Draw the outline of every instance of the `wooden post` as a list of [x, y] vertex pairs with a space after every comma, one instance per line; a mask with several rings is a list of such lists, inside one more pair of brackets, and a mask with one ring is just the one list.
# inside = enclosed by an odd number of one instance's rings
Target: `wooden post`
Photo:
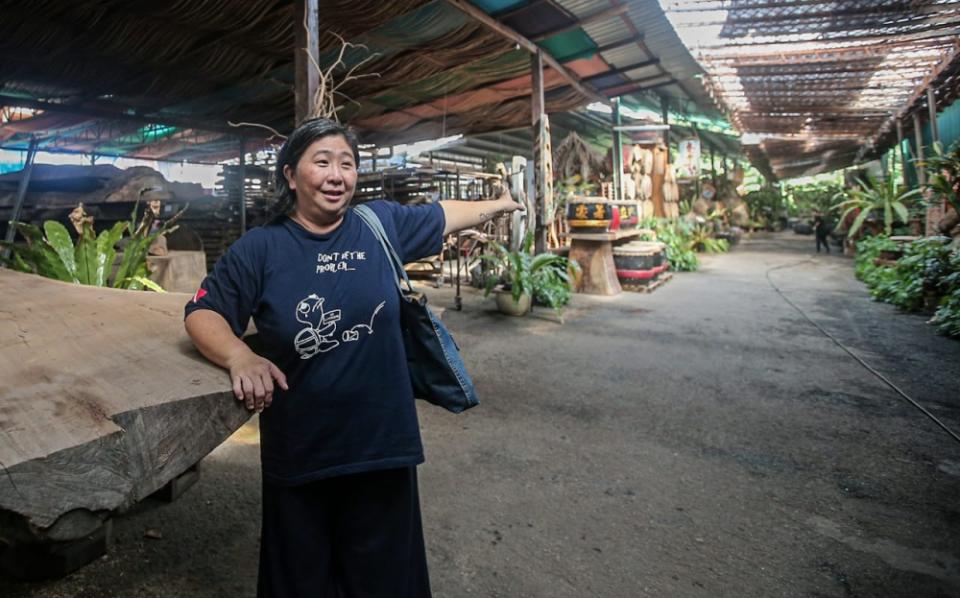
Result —
[[620, 200], [624, 199], [623, 188], [623, 144], [622, 133], [615, 128], [622, 124], [622, 119], [620, 110], [621, 106], [620, 98], [613, 98], [613, 109], [611, 114], [612, 122], [614, 126], [613, 135], [613, 156], [612, 154], [613, 182], [614, 189], [613, 196], [613, 200]]
[[549, 123], [545, 110], [543, 70], [543, 53], [539, 50], [531, 57], [532, 79], [532, 112], [531, 117], [534, 130], [534, 145], [535, 201], [535, 230], [534, 239], [535, 253], [543, 253], [547, 248], [546, 234], [546, 218], [548, 209], [552, 206], [552, 163]]
[[935, 92], [931, 86], [927, 90], [927, 99], [929, 115], [929, 120], [931, 128], [931, 143], [938, 143], [940, 140], [939, 130], [937, 116], [936, 99]]
[[712, 182], [715, 190], [717, 186], [717, 182], [716, 169], [714, 148], [711, 143], [709, 146]]
[[[948, 208], [946, 200], [939, 202], [931, 202], [927, 210], [926, 219], [925, 234], [930, 235], [937, 234], [939, 221]], [[927, 92], [927, 98], [929, 118], [931, 133], [931, 145], [939, 144], [940, 140], [940, 135], [937, 114], [936, 95], [933, 87], [928, 87]]]
[[[16, 229], [11, 223], [19, 220], [21, 211], [24, 203], [33, 169], [39, 141], [36, 136], [32, 136], [30, 140], [24, 165], [19, 182], [17, 194], [11, 218], [6, 230], [5, 241], [9, 243], [13, 242], [16, 234]], [[9, 252], [5, 249], [4, 256], [8, 256]]]
[[[660, 96], [662, 116], [662, 123], [665, 125], [669, 125], [669, 99], [665, 96]], [[668, 158], [667, 162], [669, 165], [669, 129], [665, 129], [663, 135], [663, 141], [668, 150]]]
[[702, 163], [703, 147], [705, 139], [702, 139], [695, 124], [692, 128], [695, 136], [700, 143], [700, 152], [698, 155], [698, 162], [694, 167], [693, 172], [695, 179], [695, 183], [694, 187], [695, 191], [695, 198], [699, 198], [701, 195], [701, 169], [700, 167]]
[[295, 124], [299, 124], [311, 114], [315, 106], [314, 99], [319, 86], [319, 73], [313, 61], [319, 61], [318, 0], [295, 0], [294, 14], [295, 46], [294, 66], [295, 70]]
[[897, 141], [899, 151], [901, 170], [902, 168], [902, 182], [904, 186], [908, 185], [907, 179], [906, 162], [903, 150], [903, 142], [904, 138], [902, 122], [898, 119], [896, 123]]
[[239, 139], [239, 167], [238, 171], [239, 185], [239, 194], [240, 232], [242, 236], [247, 231], [247, 217], [246, 208], [245, 185], [246, 174], [245, 153], [245, 144], [243, 138]]
[[918, 183], [921, 187], [926, 184], [925, 170], [920, 163], [924, 160], [924, 152], [922, 132], [920, 117], [918, 112], [914, 112], [912, 116], [916, 147], [916, 153], [914, 163], [914, 167], [917, 177]]
[[655, 175], [653, 178], [653, 192], [654, 210], [655, 216], [661, 218], [666, 216], [666, 207], [664, 197], [663, 186], [666, 179], [666, 173], [668, 168], [670, 168], [670, 143], [669, 120], [669, 99], [661, 94], [660, 99], [662, 119], [662, 124], [666, 126], [663, 135], [662, 141], [664, 146], [664, 150], [662, 162], [662, 171], [658, 171], [656, 156], [655, 153]]

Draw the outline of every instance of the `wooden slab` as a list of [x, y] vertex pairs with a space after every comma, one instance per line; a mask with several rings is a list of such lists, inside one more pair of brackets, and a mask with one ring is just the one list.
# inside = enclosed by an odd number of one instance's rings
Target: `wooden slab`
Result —
[[74, 540], [95, 531], [112, 512], [128, 507], [159, 489], [198, 462], [249, 418], [247, 410], [233, 398], [227, 373], [206, 361], [193, 347], [182, 326], [183, 305], [191, 298], [188, 294], [129, 291], [75, 285], [0, 269], [0, 380], [0, 542]]

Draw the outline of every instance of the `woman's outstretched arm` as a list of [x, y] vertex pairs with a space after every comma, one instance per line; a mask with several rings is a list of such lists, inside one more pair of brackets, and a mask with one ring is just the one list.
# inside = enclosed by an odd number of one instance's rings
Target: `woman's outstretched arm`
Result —
[[443, 235], [445, 235], [478, 225], [491, 219], [500, 214], [512, 212], [516, 210], [524, 210], [523, 206], [512, 198], [509, 190], [504, 187], [502, 193], [495, 200], [470, 201], [446, 200], [439, 202], [444, 212], [446, 223]]

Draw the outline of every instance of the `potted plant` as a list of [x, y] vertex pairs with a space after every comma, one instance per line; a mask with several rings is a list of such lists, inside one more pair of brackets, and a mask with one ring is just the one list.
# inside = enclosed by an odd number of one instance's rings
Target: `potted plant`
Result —
[[491, 244], [492, 252], [482, 255], [480, 258], [493, 265], [496, 273], [487, 277], [485, 285], [485, 297], [495, 290], [498, 309], [508, 315], [522, 316], [529, 312], [534, 301], [552, 308], [560, 314], [564, 305], [569, 302], [572, 291], [572, 279], [579, 270], [579, 266], [565, 257], [549, 252], [532, 255], [533, 233], [528, 231], [520, 251], [510, 251], [498, 243]]

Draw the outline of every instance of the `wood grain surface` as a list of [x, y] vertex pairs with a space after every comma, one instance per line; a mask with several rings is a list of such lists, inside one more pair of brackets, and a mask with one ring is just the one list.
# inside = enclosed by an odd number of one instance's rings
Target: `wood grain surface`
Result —
[[129, 506], [160, 488], [208, 454], [249, 418], [247, 411], [233, 398], [227, 373], [206, 361], [193, 347], [182, 326], [183, 306], [191, 297], [186, 294], [131, 291], [75, 285], [0, 269], [0, 400], [0, 539], [71, 539], [88, 533], [112, 512]]

